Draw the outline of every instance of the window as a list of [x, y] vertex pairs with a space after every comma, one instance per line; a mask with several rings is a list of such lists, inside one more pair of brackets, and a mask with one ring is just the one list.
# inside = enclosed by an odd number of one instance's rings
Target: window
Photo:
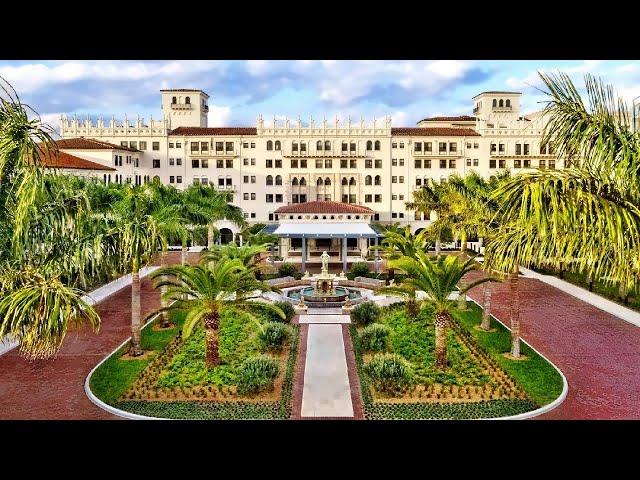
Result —
[[397, 218], [397, 214], [396, 212], [392, 212], [392, 218]]
[[530, 148], [529, 144], [524, 144], [524, 155], [529, 155], [529, 146]]
[[370, 175], [366, 175], [368, 176], [365, 176], [365, 185], [372, 185], [372, 177]]
[[393, 149], [397, 148], [397, 142], [392, 142], [392, 148], [395, 148]]
[[282, 177], [281, 175], [277, 175], [275, 178], [275, 185], [282, 185]]
[[137, 149], [137, 142], [135, 141], [130, 141], [129, 146], [130, 148]]
[[216, 168], [224, 168], [224, 160], [222, 159], [216, 159]]
[[192, 159], [192, 168], [199, 168], [200, 164], [200, 161], [197, 159]]
[[405, 164], [404, 159], [400, 158], [402, 159], [399, 159], [399, 166], [404, 166]]
[[399, 176], [399, 183], [403, 184], [404, 182], [404, 176]]
[[380, 159], [375, 159], [375, 168], [382, 168], [382, 160]]
[[414, 162], [414, 168], [422, 168], [422, 160], [420, 159], [415, 159]]
[[232, 178], [229, 176], [227, 176], [226, 179], [226, 185], [228, 186], [232, 186]]
[[542, 168], [546, 168], [546, 159], [540, 159], [539, 162], [539, 168], [544, 169]]
[[347, 142], [342, 142], [342, 149], [341, 147], [342, 152], [347, 152], [348, 148], [348, 146]]
[[431, 168], [431, 159], [425, 159], [424, 164], [424, 168]]
[[499, 146], [499, 151], [500, 153], [504, 153], [505, 151], [505, 145], [502, 143], [500, 143]]
[[279, 141], [275, 141], [275, 145], [274, 147], [276, 151], [280, 151], [281, 149], [281, 142]]
[[199, 143], [197, 142], [191, 142], [191, 153], [198, 152], [199, 147]]
[[326, 140], [324, 146], [325, 151], [331, 151], [331, 145], [330, 141]]
[[340, 162], [340, 168], [347, 168], [348, 166], [348, 160], [346, 159], [341, 159]]
[[298, 144], [297, 142], [293, 142], [292, 145], [292, 152], [297, 152], [298, 150]]
[[250, 148], [255, 148], [255, 142], [251, 142], [250, 144]]
[[446, 151], [447, 143], [445, 142], [439, 142], [439, 153], [445, 153]]
[[196, 177], [197, 178], [194, 178], [192, 183], [194, 184], [192, 185], [196, 185], [200, 183], [200, 179]]
[[456, 168], [456, 159], [450, 159], [449, 162], [449, 166], [450, 170], [452, 168]]
[[232, 142], [226, 142], [226, 152], [233, 152], [234, 148], [234, 143]]
[[318, 168], [323, 168], [323, 165], [324, 163], [322, 159], [316, 159], [315, 162], [315, 167]]
[[276, 159], [275, 162], [275, 168], [282, 168], [282, 159]]
[[524, 164], [524, 168], [531, 168], [531, 160], [529, 159], [525, 159], [523, 163]]
[[316, 143], [316, 150], [318, 151], [322, 151], [323, 144], [322, 141], [318, 140]]
[[251, 181], [250, 182], [251, 184], [255, 184], [256, 182], [256, 176], [253, 176], [253, 174], [250, 178]]
[[473, 166], [479, 166], [479, 160], [476, 158], [477, 159], [473, 159]]
[[472, 159], [466, 159], [466, 166], [470, 166], [472, 165], [471, 160]]
[[397, 159], [392, 159], [392, 166], [397, 166], [398, 164], [398, 163]]
[[380, 149], [380, 141], [375, 141], [374, 148], [374, 150], [379, 151]]
[[208, 142], [201, 142], [200, 144], [200, 148], [201, 152], [208, 152], [208, 148], [209, 146]]
[[506, 108], [507, 107], [511, 107], [511, 103], [509, 99], [507, 99], [505, 103]]
[[491, 153], [495, 153], [496, 151], [496, 145], [495, 143], [491, 143], [490, 146], [490, 151]]
[[506, 160], [502, 159], [503, 160], [499, 160], [498, 164], [499, 168], [503, 169], [504, 168], [506, 167]]
[[479, 143], [474, 143], [473, 146], [474, 149], [478, 149], [479, 147]]
[[248, 158], [244, 158], [243, 160], [243, 164], [244, 166], [248, 166], [249, 164], [249, 160]]
[[283, 201], [283, 194], [276, 194], [275, 197], [275, 202], [278, 203], [282, 203]]
[[422, 184], [422, 179], [419, 177], [417, 177], [416, 180], [416, 186], [421, 186]]
[[291, 159], [291, 168], [298, 168], [298, 159]]
[[440, 159], [439, 166], [442, 169], [447, 167], [447, 160], [445, 159]]
[[455, 143], [450, 142], [449, 145], [449, 151], [452, 152], [456, 152], [457, 150], [457, 144]]
[[372, 201], [372, 194], [365, 194], [365, 203], [371, 203]]
[[224, 179], [223, 177], [219, 177], [218, 180], [218, 187], [224, 187]]
[[292, 197], [292, 203], [301, 203], [299, 202], [299, 198], [298, 194], [293, 194]]
[[376, 203], [381, 203], [382, 201], [382, 195], [380, 194], [375, 194], [375, 196], [374, 198]]
[[208, 159], [202, 159], [201, 162], [201, 168], [208, 168]]
[[307, 150], [306, 146], [307, 148], [306, 142], [305, 144], [304, 142], [300, 144], [300, 151], [302, 152], [306, 152]]
[[392, 200], [397, 200], [398, 198], [398, 196], [394, 194], [393, 196], [392, 194]]
[[271, 159], [266, 159], [266, 168], [273, 168], [273, 160]]
[[266, 185], [268, 186], [272, 186], [273, 184], [273, 176], [271, 175], [267, 175], [266, 178]]
[[249, 184], [249, 177], [250, 176], [247, 175], [243, 176], [243, 183], [247, 184], [248, 182]]
[[332, 168], [332, 159], [325, 159], [325, 168]]
[[152, 168], [160, 168], [160, 159], [153, 159]]
[[223, 151], [224, 143], [225, 142], [216, 142], [215, 145], [216, 152], [221, 152]]
[[490, 163], [489, 167], [493, 169], [497, 168], [496, 167], [496, 160], [494, 159], [490, 159]]
[[300, 162], [300, 167], [303, 168], [307, 168], [307, 159], [301, 159]]
[[353, 169], [357, 168], [357, 160], [355, 159], [350, 159], [349, 163], [349, 167]]
[[174, 158], [169, 158], [169, 165], [172, 166], [176, 163], [175, 162]]
[[121, 141], [121, 146], [126, 148], [128, 146], [128, 142], [126, 141]]
[[182, 164], [182, 159], [180, 158], [176, 158], [176, 164], [177, 166], [181, 166]]
[[[181, 146], [181, 142], [176, 142], [176, 148], [182, 148]], [[145, 143], [145, 148], [146, 146], [146, 141]]]
[[467, 149], [471, 149], [472, 148], [472, 144], [470, 142], [466, 142], [466, 147]]
[[172, 97], [172, 102], [170, 103], [175, 104], [177, 103], [177, 97], [175, 96]]
[[371, 142], [370, 140], [366, 142], [366, 149], [367, 151], [371, 151], [373, 147], [373, 145], [372, 140]]
[[522, 151], [522, 148], [521, 150], [522, 145], [518, 143], [518, 144], [515, 145], [515, 154], [517, 155], [521, 155]]
[[372, 159], [365, 159], [365, 168], [372, 168], [373, 164], [373, 163]]
[[399, 144], [399, 148], [402, 149], [404, 149], [404, 142], [400, 142]]
[[392, 183], [395, 183], [393, 184], [397, 183], [397, 176], [392, 176]]
[[176, 179], [176, 183], [178, 184], [182, 184], [182, 176], [177, 176]]
[[249, 143], [247, 142], [243, 142], [242, 146], [243, 148], [247, 148], [249, 147]]
[[374, 179], [374, 185], [378, 186], [381, 185], [381, 177], [380, 175], [376, 175]]
[[243, 196], [243, 200], [249, 200], [249, 193], [244, 193]]
[[155, 141], [153, 142], [152, 143], [152, 150], [155, 151], [159, 151], [160, 147], [160, 142]]
[[549, 159], [549, 166], [548, 164], [549, 169], [555, 169], [555, 159]]
[[175, 178], [174, 176], [170, 176], [169, 179], [169, 183], [171, 184], [175, 183]]
[[142, 150], [146, 150], [147, 148], [147, 142], [145, 141], [140, 141], [139, 144], [139, 149]]
[[272, 194], [266, 194], [266, 203], [273, 203], [274, 195]]
[[268, 142], [267, 140], [267, 144], [266, 148], [268, 151], [272, 151], [273, 149], [273, 143], [270, 139]]
[[299, 183], [301, 187], [304, 186], [306, 187], [306, 180], [303, 176], [303, 178], [301, 178]]
[[351, 142], [350, 145], [350, 147], [349, 151], [352, 152], [356, 152], [356, 144], [355, 142]]
[[185, 99], [185, 104], [190, 104], [190, 97], [187, 96]]

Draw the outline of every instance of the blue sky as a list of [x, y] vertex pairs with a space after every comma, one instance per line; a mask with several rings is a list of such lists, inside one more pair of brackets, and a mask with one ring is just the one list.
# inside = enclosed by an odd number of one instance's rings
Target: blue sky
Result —
[[330, 121], [337, 116], [344, 120], [349, 114], [353, 120], [391, 115], [394, 126], [411, 126], [425, 116], [471, 114], [473, 95], [486, 90], [511, 90], [523, 92], [523, 112], [538, 110], [544, 97], [534, 88], [540, 85], [536, 70], [567, 72], [581, 85], [584, 73], [595, 74], [614, 84], [620, 95], [628, 99], [640, 95], [640, 61], [431, 61], [395, 60], [373, 61], [114, 61], [30, 61], [0, 61], [0, 75], [11, 83], [21, 97], [55, 127], [60, 114], [98, 115], [135, 118], [139, 114], [148, 120], [150, 115], [157, 119], [161, 117], [159, 89], [164, 88], [197, 88], [205, 90], [210, 96], [209, 126], [253, 126], [260, 113], [269, 123], [273, 117], [297, 119], [299, 114], [306, 124], [311, 114], [317, 121], [325, 115]]

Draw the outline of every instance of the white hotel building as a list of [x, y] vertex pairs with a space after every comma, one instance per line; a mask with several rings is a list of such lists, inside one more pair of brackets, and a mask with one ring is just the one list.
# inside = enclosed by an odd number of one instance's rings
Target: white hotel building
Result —
[[[85, 169], [85, 176], [95, 176], [107, 181], [141, 183], [157, 177], [164, 183], [183, 188], [193, 183], [208, 183], [234, 192], [234, 203], [242, 208], [248, 221], [275, 224], [284, 220], [309, 221], [338, 220], [338, 216], [296, 215], [289, 213], [292, 204], [320, 201], [329, 201], [360, 205], [371, 212], [366, 220], [411, 225], [414, 230], [425, 227], [429, 221], [405, 209], [405, 202], [411, 200], [413, 191], [430, 178], [439, 180], [456, 173], [463, 176], [472, 170], [488, 177], [501, 169], [562, 168], [561, 162], [548, 151], [541, 150], [540, 143], [544, 122], [540, 112], [524, 116], [520, 110], [521, 93], [492, 91], [480, 93], [473, 98], [473, 116], [439, 117], [425, 118], [414, 127], [394, 127], [390, 117], [369, 122], [310, 121], [306, 127], [299, 121], [282, 121], [267, 125], [260, 116], [255, 127], [209, 128], [207, 124], [209, 96], [201, 90], [171, 89], [161, 91], [163, 118], [146, 122], [139, 117], [135, 122], [99, 119], [96, 123], [76, 118], [61, 118], [61, 151], [95, 162], [110, 171]], [[327, 213], [310, 203], [311, 213], [345, 214], [351, 211], [326, 204]], [[105, 155], [96, 155], [99, 145], [88, 148], [87, 139], [99, 140]]]

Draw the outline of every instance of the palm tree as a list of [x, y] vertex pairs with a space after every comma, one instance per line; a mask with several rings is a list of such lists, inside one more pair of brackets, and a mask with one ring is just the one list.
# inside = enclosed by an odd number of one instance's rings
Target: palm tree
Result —
[[209, 251], [203, 252], [201, 259], [205, 262], [218, 261], [224, 258], [235, 259], [241, 260], [244, 266], [248, 268], [254, 266], [259, 259], [260, 254], [267, 252], [269, 246], [268, 244], [256, 245], [244, 245], [240, 247], [233, 243], [231, 243], [224, 246], [217, 246]]
[[187, 312], [182, 333], [183, 337], [188, 338], [196, 326], [203, 322], [206, 334], [206, 359], [208, 367], [214, 367], [220, 363], [218, 343], [219, 339], [220, 316], [223, 309], [232, 308], [246, 313], [256, 320], [255, 314], [266, 309], [277, 313], [281, 318], [285, 318], [284, 312], [276, 306], [268, 302], [253, 301], [246, 299], [247, 295], [257, 290], [268, 291], [278, 291], [272, 287], [256, 279], [251, 269], [246, 268], [239, 258], [233, 259], [221, 258], [217, 260], [206, 260], [197, 265], [177, 266], [167, 267], [152, 273], [153, 278], [168, 276], [166, 280], [161, 280], [155, 284], [156, 289], [165, 285], [169, 287], [163, 296], [173, 303], [165, 309], [183, 311]]
[[447, 206], [444, 200], [447, 189], [445, 184], [439, 183], [432, 179], [424, 184], [422, 188], [413, 192], [413, 202], [406, 202], [406, 208], [421, 213], [425, 214], [430, 217], [431, 212], [435, 212], [440, 222], [434, 222], [429, 228], [433, 233], [435, 237], [435, 247], [436, 255], [440, 254], [442, 235], [446, 228], [446, 222], [444, 221], [447, 216]]
[[[400, 294], [405, 296], [414, 295], [417, 290], [424, 290], [435, 309], [435, 349], [436, 367], [441, 370], [447, 369], [446, 330], [451, 321], [451, 313], [455, 308], [455, 302], [449, 299], [451, 292], [455, 290], [458, 283], [467, 273], [478, 268], [474, 259], [463, 260], [457, 256], [443, 255], [435, 257], [429, 257], [427, 253], [418, 251], [413, 257], [402, 257], [391, 262], [406, 272], [409, 276], [398, 286], [387, 287], [381, 291]], [[494, 279], [488, 276], [469, 283], [459, 290], [459, 294], [464, 295], [475, 286]]]

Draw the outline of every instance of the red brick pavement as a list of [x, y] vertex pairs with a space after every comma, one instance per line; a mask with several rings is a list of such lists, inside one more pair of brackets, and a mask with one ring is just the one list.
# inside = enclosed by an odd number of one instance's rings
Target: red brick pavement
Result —
[[[538, 280], [521, 277], [521, 325], [522, 337], [555, 364], [566, 376], [569, 386], [567, 398], [560, 406], [537, 419], [640, 419], [640, 401], [637, 396], [640, 391], [640, 328], [626, 322]], [[508, 325], [508, 309], [509, 303], [508, 284], [492, 284], [492, 313]], [[481, 302], [482, 288], [478, 287], [469, 294], [475, 300]], [[476, 278], [481, 273], [473, 271], [468, 277]]]
[[[110, 353], [130, 335], [131, 287], [125, 287], [97, 305], [96, 309], [101, 318], [101, 330], [97, 335], [85, 328], [68, 333], [63, 346], [56, 358], [51, 360], [30, 362], [20, 357], [16, 349], [0, 356], [0, 419], [118, 419], [95, 405], [86, 397], [84, 390], [84, 382], [87, 375], [97, 363]], [[141, 306], [143, 318], [159, 306], [159, 292], [153, 290], [149, 278], [144, 278], [141, 287]], [[178, 263], [180, 259], [180, 252], [171, 252], [169, 256], [169, 263]]]

